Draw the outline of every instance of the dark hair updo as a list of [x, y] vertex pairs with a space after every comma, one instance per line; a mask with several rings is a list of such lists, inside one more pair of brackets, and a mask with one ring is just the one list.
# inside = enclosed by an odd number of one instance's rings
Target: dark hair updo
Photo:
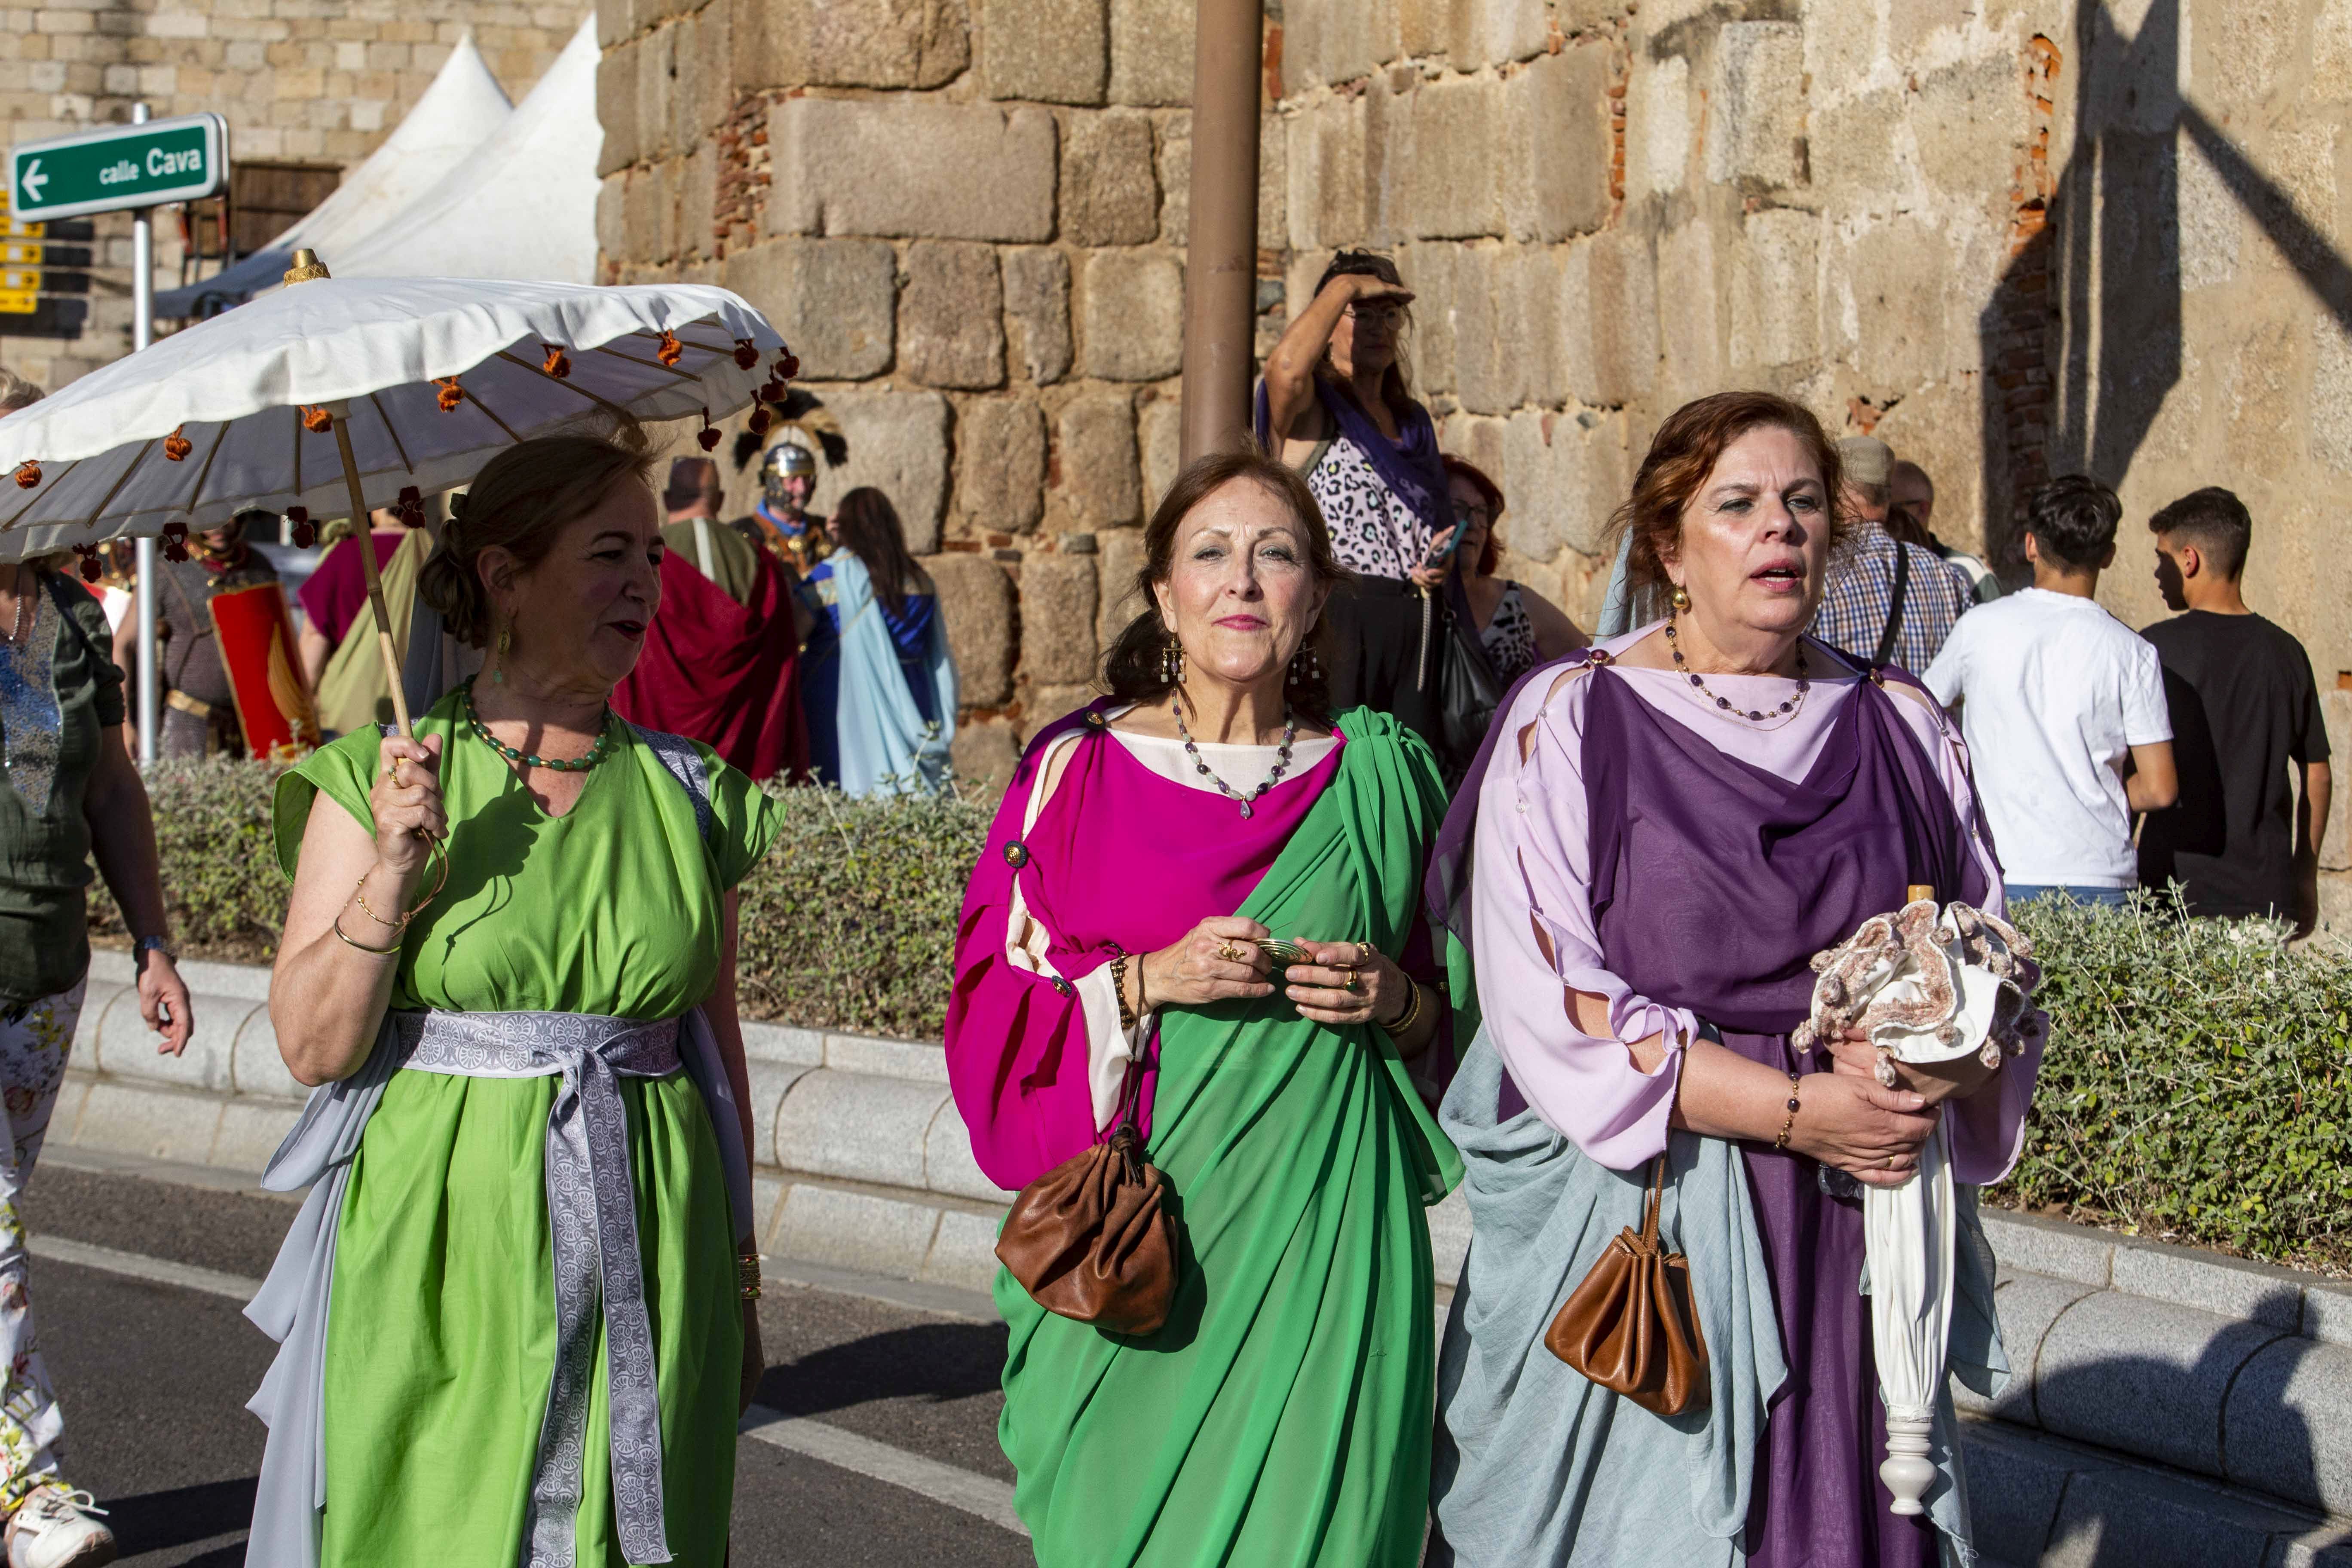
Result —
[[[1291, 468], [1254, 448], [1213, 453], [1196, 459], [1181, 472], [1155, 510], [1144, 531], [1145, 560], [1132, 585], [1143, 606], [1104, 656], [1103, 679], [1112, 697], [1125, 703], [1159, 702], [1174, 688], [1163, 673], [1163, 657], [1169, 637], [1153, 591], [1172, 576], [1175, 542], [1184, 519], [1215, 492], [1237, 479], [1255, 482], [1282, 503], [1307, 533], [1307, 566], [1318, 584], [1329, 588], [1353, 580], [1333, 555], [1328, 525], [1307, 483]], [[1319, 616], [1300, 645], [1318, 651], [1312, 671], [1286, 689], [1295, 711], [1321, 724], [1329, 721], [1330, 694], [1327, 675], [1331, 647], [1327, 619]]]
[[650, 489], [651, 446], [642, 428], [632, 422], [609, 436], [565, 435], [524, 441], [498, 454], [481, 468], [464, 495], [452, 498], [452, 518], [420, 573], [417, 592], [440, 614], [449, 633], [473, 647], [487, 647], [494, 621], [488, 591], [481, 580], [479, 560], [486, 549], [504, 548], [528, 571], [546, 558], [564, 527], [591, 512], [627, 482]]

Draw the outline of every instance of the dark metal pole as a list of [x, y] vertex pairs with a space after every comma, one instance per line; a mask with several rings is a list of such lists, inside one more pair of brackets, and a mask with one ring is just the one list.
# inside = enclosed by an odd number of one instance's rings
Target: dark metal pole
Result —
[[1251, 422], [1250, 392], [1254, 371], [1263, 0], [1200, 0], [1198, 9], [1182, 371], [1181, 457], [1187, 462], [1205, 454], [1239, 446], [1247, 438]]

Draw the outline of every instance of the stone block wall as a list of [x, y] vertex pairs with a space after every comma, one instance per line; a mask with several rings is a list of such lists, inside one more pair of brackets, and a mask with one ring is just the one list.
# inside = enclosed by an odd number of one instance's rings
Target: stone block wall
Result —
[[[1969, 7], [1885, 0], [1285, 0], [1269, 5], [1260, 242], [1264, 348], [1337, 246], [1391, 251], [1418, 295], [1407, 352], [1448, 444], [1494, 472], [1507, 494], [1506, 569], [1586, 617], [1599, 607], [1604, 529], [1657, 422], [1687, 398], [1731, 386], [1770, 386], [1805, 402], [1837, 433], [1874, 432], [1934, 476], [1939, 534], [2012, 567], [2020, 499], [2049, 474], [2088, 468], [2119, 487], [2128, 515], [2105, 602], [2132, 626], [2158, 618], [2145, 517], [2201, 483], [2237, 487], [2258, 519], [2249, 597], [2305, 640], [2332, 710], [2352, 702], [2352, 555], [2335, 496], [2352, 468], [2352, 279], [2337, 165], [2352, 96], [2352, 0], [2267, 0], [2255, 16], [2220, 0], [1992, 0]], [[609, 277], [704, 277], [734, 285], [774, 316], [851, 435], [853, 459], [819, 494], [887, 474], [921, 547], [960, 556], [950, 620], [1002, 615], [1010, 624], [958, 633], [974, 650], [967, 763], [1002, 763], [1014, 741], [1076, 699], [1094, 652], [1120, 622], [1137, 524], [1173, 469], [1192, 10], [1164, 0], [605, 0], [606, 267]], [[2327, 864], [2352, 870], [2340, 829]]]
[[[350, 167], [366, 158], [422, 94], [467, 30], [510, 98], [520, 100], [577, 30], [588, 9], [585, 0], [46, 0], [37, 6], [0, 10], [0, 111], [12, 144], [129, 121], [133, 102], [144, 100], [154, 119], [211, 110], [229, 123], [231, 159]], [[0, 316], [0, 363], [54, 387], [131, 351], [131, 222], [123, 214], [93, 219], [89, 321], [79, 339], [10, 337]], [[158, 288], [179, 284], [181, 249], [173, 209], [164, 209], [155, 224]]]

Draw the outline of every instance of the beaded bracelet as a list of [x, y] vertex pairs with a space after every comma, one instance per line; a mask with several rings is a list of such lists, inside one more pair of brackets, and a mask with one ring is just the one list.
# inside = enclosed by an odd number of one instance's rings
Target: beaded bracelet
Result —
[[1108, 965], [1114, 983], [1115, 994], [1122, 1027], [1130, 1033], [1136, 1029], [1138, 1023], [1136, 1012], [1130, 1005], [1127, 996], [1125, 984], [1129, 956], [1124, 951], [1114, 944]]
[[1786, 1107], [1788, 1114], [1773, 1145], [1776, 1151], [1785, 1151], [1791, 1134], [1795, 1119], [1801, 1108], [1800, 1090], [1801, 1079], [1799, 1074], [1793, 1072], [1789, 1075], [1790, 1092]]

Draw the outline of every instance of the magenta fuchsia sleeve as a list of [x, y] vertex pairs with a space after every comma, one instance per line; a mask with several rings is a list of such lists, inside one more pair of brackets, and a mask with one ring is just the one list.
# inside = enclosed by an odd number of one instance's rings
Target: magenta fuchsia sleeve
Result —
[[[1633, 1169], [1664, 1150], [1685, 1044], [1696, 1028], [1690, 1014], [1642, 997], [1603, 964], [1591, 910], [1589, 813], [1579, 760], [1586, 681], [1577, 679], [1547, 701], [1550, 683], [1525, 688], [1496, 747], [1480, 800], [1475, 841], [1472, 923], [1479, 1000], [1485, 1021], [1515, 1085], [1544, 1121], [1597, 1161], [1614, 1169]], [[1607, 1002], [1616, 1038], [1593, 1037], [1578, 1027], [1567, 1001], [1570, 987]], [[1668, 1050], [1655, 1073], [1642, 1072], [1624, 1043], [1664, 1032]], [[1533, 748], [1523, 763], [1517, 738], [1533, 724]]]
[[[955, 1102], [969, 1130], [975, 1162], [992, 1182], [1015, 1190], [1093, 1144], [1097, 1131], [1089, 1077], [1089, 1022], [1076, 981], [1107, 963], [1110, 953], [1053, 947], [1051, 973], [1024, 969], [1012, 961], [1007, 942], [1015, 870], [1005, 851], [1016, 843], [1034, 776], [1025, 764], [1003, 801], [971, 880], [959, 925], [954, 979], [945, 1026], [946, 1060]], [[1139, 1118], [1148, 1134], [1152, 1071], [1146, 1069]]]

